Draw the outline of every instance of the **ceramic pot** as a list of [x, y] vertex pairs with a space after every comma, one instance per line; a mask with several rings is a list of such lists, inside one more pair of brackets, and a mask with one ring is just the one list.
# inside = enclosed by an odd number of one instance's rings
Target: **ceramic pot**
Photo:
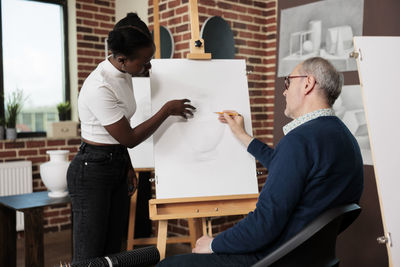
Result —
[[17, 133], [16, 128], [6, 128], [6, 139], [11, 140], [16, 140], [17, 136]]
[[4, 138], [5, 130], [4, 126], [0, 126], [0, 140], [3, 140]]
[[43, 182], [49, 191], [48, 195], [55, 198], [58, 197], [64, 197], [68, 194], [66, 176], [68, 167], [70, 163], [67, 159], [69, 152], [68, 150], [49, 150], [45, 152], [50, 155], [50, 161], [40, 165], [40, 172], [41, 178]]

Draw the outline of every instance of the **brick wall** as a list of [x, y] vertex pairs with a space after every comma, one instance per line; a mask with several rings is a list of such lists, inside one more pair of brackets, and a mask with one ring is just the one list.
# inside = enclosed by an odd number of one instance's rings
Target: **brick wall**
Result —
[[[115, 24], [115, 0], [76, 0], [77, 37], [78, 83], [79, 90], [85, 79], [105, 57], [105, 48], [104, 41], [108, 34]], [[18, 139], [15, 141], [0, 141], [0, 162], [22, 160], [28, 160], [32, 161], [33, 169], [33, 192], [47, 190], [40, 178], [39, 165], [49, 160], [46, 150], [61, 149], [65, 149], [70, 151], [69, 158], [71, 160], [78, 150], [81, 138], [77, 137], [78, 138], [66, 139], [35, 138], [33, 139]], [[46, 232], [63, 230], [71, 227], [70, 216], [70, 205], [59, 205], [44, 209], [44, 226]]]
[[[277, 0], [198, 0], [198, 6], [200, 27], [210, 16], [220, 16], [228, 22], [234, 34], [236, 59], [246, 59], [247, 70], [251, 72], [248, 76], [248, 83], [252, 116], [253, 132], [254, 136], [271, 145], [273, 141], [274, 93], [275, 82], [277, 17]], [[188, 0], [159, 0], [160, 24], [168, 28], [173, 35], [175, 46], [174, 58], [185, 58], [189, 52], [190, 28], [189, 7]], [[213, 233], [222, 231], [230, 227], [243, 216], [213, 218]], [[176, 220], [169, 223], [169, 234], [188, 234], [187, 220]], [[260, 189], [266, 180], [266, 171], [258, 163], [259, 181]], [[153, 18], [153, 1], [149, 0], [149, 25], [152, 29]]]
[[97, 64], [104, 60], [105, 56], [105, 38], [107, 38], [109, 31], [111, 31], [115, 23], [115, 0], [76, 0], [77, 35], [77, 44], [78, 76], [78, 81], [79, 91], [87, 76], [96, 68]]

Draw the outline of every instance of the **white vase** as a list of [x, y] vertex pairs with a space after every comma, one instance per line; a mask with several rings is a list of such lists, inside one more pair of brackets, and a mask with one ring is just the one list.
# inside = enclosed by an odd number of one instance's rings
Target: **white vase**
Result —
[[43, 182], [49, 191], [48, 196], [56, 198], [57, 197], [64, 197], [68, 194], [66, 176], [68, 167], [70, 163], [67, 159], [69, 151], [67, 150], [49, 150], [45, 152], [50, 155], [50, 161], [40, 165], [40, 172], [41, 178]]

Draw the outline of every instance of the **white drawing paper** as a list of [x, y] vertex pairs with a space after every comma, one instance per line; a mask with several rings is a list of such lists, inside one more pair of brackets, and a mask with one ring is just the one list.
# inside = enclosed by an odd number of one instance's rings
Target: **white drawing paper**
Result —
[[160, 109], [169, 100], [187, 98], [191, 100], [191, 104], [197, 108], [193, 117], [186, 120], [180, 117], [169, 117], [154, 134], [154, 150], [157, 198], [170, 198], [246, 194], [258, 193], [255, 159], [247, 152], [245, 147], [234, 137], [227, 125], [218, 121], [218, 115], [213, 112], [233, 109], [237, 111], [244, 117], [246, 130], [252, 134], [250, 107], [245, 64], [244, 60], [209, 60], [205, 61], [181, 59], [152, 60], [151, 84], [152, 92], [152, 107], [153, 113]]

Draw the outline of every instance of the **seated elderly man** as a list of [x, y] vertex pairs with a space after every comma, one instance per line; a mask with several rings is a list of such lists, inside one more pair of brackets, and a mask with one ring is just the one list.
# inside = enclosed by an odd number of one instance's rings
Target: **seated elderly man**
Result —
[[345, 125], [335, 116], [332, 106], [340, 93], [343, 81], [341, 74], [324, 58], [315, 57], [306, 60], [298, 65], [289, 76], [285, 77], [285, 90], [283, 94], [286, 99], [285, 115], [294, 120], [282, 128], [285, 135], [274, 149], [247, 134], [244, 128], [243, 118], [239, 116], [229, 116], [225, 113], [219, 118], [223, 123], [227, 123], [234, 134], [246, 147], [248, 151], [264, 166], [268, 169], [268, 177], [259, 197], [255, 210], [231, 228], [218, 234], [215, 238], [204, 236], [198, 240], [192, 254], [180, 255], [170, 257], [160, 262], [158, 266], [249, 266], [260, 260], [296, 234], [325, 210], [341, 205], [359, 202], [363, 188], [363, 164], [358, 143]]

